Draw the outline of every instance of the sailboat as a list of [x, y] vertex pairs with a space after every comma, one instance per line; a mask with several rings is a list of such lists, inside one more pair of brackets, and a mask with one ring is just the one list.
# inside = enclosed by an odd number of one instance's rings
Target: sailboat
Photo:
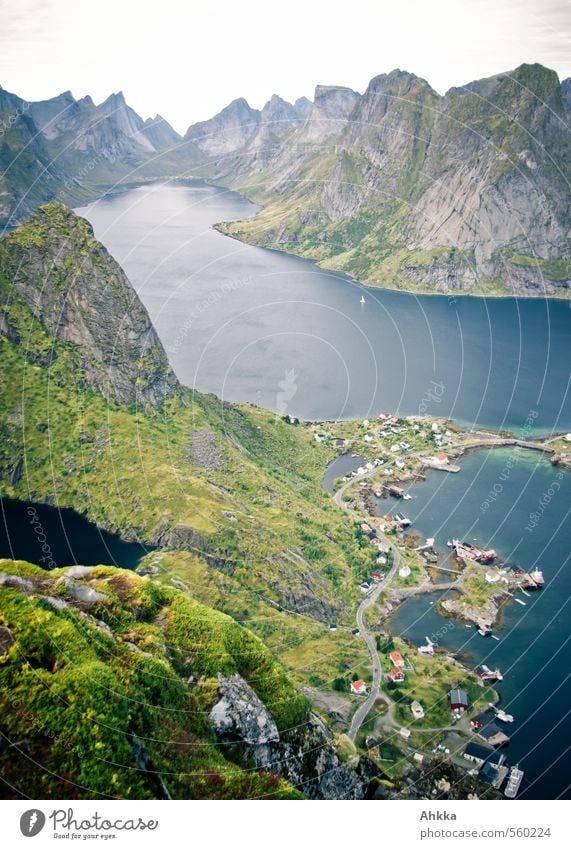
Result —
[[362, 295], [361, 294], [360, 303], [362, 304], [366, 303], [365, 302], [364, 296]]

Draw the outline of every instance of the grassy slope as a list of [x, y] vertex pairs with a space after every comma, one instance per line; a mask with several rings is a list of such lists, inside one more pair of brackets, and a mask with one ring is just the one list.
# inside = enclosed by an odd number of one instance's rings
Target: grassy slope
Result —
[[[206, 718], [217, 698], [217, 672], [242, 675], [265, 703], [282, 731], [305, 722], [309, 704], [296, 692], [261, 641], [226, 616], [201, 605], [179, 591], [112, 567], [96, 567], [89, 585], [107, 597], [86, 614], [71, 605], [62, 610], [56, 610], [40, 596], [65, 598], [65, 587], [58, 583], [62, 569], [48, 573], [28, 563], [0, 560], [0, 571], [31, 579], [35, 585], [30, 596], [17, 589], [2, 589], [1, 624], [12, 632], [13, 644], [0, 650], [0, 704], [3, 735], [16, 746], [0, 742], [0, 764], [4, 781], [33, 798], [91, 798], [102, 796], [121, 798], [153, 798], [161, 793], [155, 778], [141, 770], [136, 754], [137, 739], [146, 752], [149, 770], [159, 772], [173, 798], [246, 798], [260, 796], [300, 798], [290, 785], [275, 776], [242, 770], [222, 755]], [[192, 689], [185, 682], [191, 674], [200, 680]], [[30, 762], [43, 768], [30, 769]]]

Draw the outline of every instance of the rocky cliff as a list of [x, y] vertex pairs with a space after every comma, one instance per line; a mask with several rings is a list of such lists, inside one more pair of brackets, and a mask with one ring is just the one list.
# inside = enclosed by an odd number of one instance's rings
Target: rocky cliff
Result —
[[304, 723], [297, 727], [280, 732], [266, 708], [249, 685], [238, 674], [227, 677], [219, 674], [219, 699], [212, 709], [209, 718], [212, 727], [224, 748], [244, 763], [251, 762], [260, 770], [279, 773], [311, 799], [364, 799], [371, 777], [382, 774], [368, 761], [351, 770], [341, 763], [332, 746], [332, 734], [316, 715], [310, 714]]
[[[86, 385], [95, 388], [119, 404], [160, 405], [178, 386], [161, 343], [140, 300], [118, 264], [94, 237], [91, 225], [63, 205], [55, 203], [41, 207], [26, 223], [0, 241], [0, 273], [2, 281], [2, 329], [8, 337], [25, 343], [34, 332], [34, 326], [22, 306], [45, 328], [53, 339], [70, 344], [78, 351]], [[54, 349], [43, 354], [44, 361], [57, 356]]]
[[13, 227], [24, 220], [40, 203], [54, 199], [78, 205], [92, 199], [101, 193], [101, 185], [156, 176], [179, 174], [196, 163], [202, 154], [190, 142], [186, 141], [160, 116], [144, 121], [126, 102], [121, 92], [109, 96], [103, 103], [96, 105], [89, 96], [76, 100], [69, 91], [44, 101], [30, 102], [0, 88], [0, 226]]
[[273, 148], [260, 173], [260, 154], [252, 151], [247, 142], [217, 178], [262, 202], [265, 208], [255, 219], [230, 225], [227, 231], [244, 240], [292, 251], [377, 285], [425, 291], [463, 291], [482, 294], [569, 295], [571, 284], [571, 158], [569, 83], [541, 65], [524, 65], [514, 71], [449, 90], [443, 97], [413, 74], [397, 70], [374, 78], [362, 96], [343, 88], [317, 87], [314, 104], [306, 120], [291, 131], [283, 145]]

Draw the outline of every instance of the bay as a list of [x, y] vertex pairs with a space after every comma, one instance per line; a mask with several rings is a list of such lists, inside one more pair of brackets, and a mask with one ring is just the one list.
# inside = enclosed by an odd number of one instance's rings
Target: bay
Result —
[[239, 195], [201, 182], [189, 185], [153, 183], [106, 196], [78, 212], [92, 223], [96, 235], [122, 265], [150, 313], [180, 381], [234, 403], [246, 401], [311, 420], [366, 417], [387, 409], [404, 414], [430, 413], [450, 416], [466, 424], [522, 430], [533, 410], [535, 430], [550, 432], [571, 429], [570, 374], [571, 309], [566, 301], [534, 299], [496, 299], [415, 295], [365, 287], [338, 274], [328, 272], [303, 259], [243, 244], [211, 228], [217, 222], [252, 216], [258, 209]]

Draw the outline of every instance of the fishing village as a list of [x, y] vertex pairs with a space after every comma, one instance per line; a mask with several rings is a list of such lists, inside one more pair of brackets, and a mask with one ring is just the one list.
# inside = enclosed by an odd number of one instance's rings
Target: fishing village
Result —
[[365, 639], [372, 666], [372, 678], [353, 676], [349, 691], [357, 705], [348, 730], [349, 739], [359, 742], [385, 769], [404, 757], [419, 767], [442, 757], [461, 767], [484, 788], [491, 788], [509, 798], [516, 798], [525, 775], [517, 763], [509, 765], [509, 731], [515, 717], [500, 707], [500, 696], [494, 686], [502, 682], [503, 673], [483, 663], [474, 666], [440, 645], [439, 635], [429, 634], [420, 646], [395, 634], [390, 621], [401, 604], [412, 597], [436, 594], [439, 615], [477, 633], [479, 637], [499, 641], [503, 608], [512, 602], [526, 608], [532, 595], [542, 590], [546, 582], [541, 567], [505, 561], [483, 540], [454, 537], [438, 544], [434, 537], [422, 538], [405, 512], [414, 495], [414, 485], [433, 470], [448, 474], [461, 474], [461, 457], [469, 450], [511, 447], [540, 452], [556, 468], [570, 467], [571, 434], [543, 439], [463, 429], [448, 421], [421, 416], [398, 417], [383, 413], [376, 419], [359, 422], [313, 423], [315, 442], [334, 446], [339, 458], [330, 464], [332, 471], [342, 459], [344, 473], [330, 481], [335, 502], [355, 523], [355, 532], [364, 545], [371, 546], [374, 566], [358, 585], [362, 598], [352, 636]]

